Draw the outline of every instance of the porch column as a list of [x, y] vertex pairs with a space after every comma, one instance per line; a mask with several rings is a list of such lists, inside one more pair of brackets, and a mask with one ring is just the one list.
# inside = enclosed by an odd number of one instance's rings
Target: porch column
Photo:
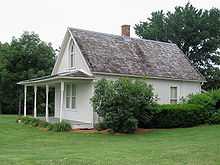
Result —
[[38, 117], [37, 116], [37, 105], [36, 107], [37, 101], [37, 86], [34, 86], [34, 118]]
[[26, 99], [27, 91], [27, 87], [28, 86], [24, 85], [24, 116], [26, 116]]
[[46, 120], [48, 123], [48, 97], [49, 91], [49, 87], [50, 86], [46, 85]]
[[60, 122], [62, 122], [62, 117], [63, 107], [63, 103], [64, 89], [64, 83], [65, 82], [61, 81], [61, 91], [60, 104]]

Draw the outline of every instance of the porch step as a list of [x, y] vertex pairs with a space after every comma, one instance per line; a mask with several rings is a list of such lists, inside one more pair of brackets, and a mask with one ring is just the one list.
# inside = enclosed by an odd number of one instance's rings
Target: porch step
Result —
[[[73, 130], [74, 129], [92, 129], [93, 127], [92, 123], [83, 123], [85, 122], [70, 120], [64, 119], [62, 120], [70, 124]], [[59, 119], [54, 117], [49, 117], [49, 123], [55, 123], [59, 122]], [[45, 120], [45, 118], [41, 117], [37, 117], [41, 119], [41, 120]]]
[[92, 129], [93, 128], [92, 124], [88, 123], [74, 123], [72, 124], [71, 125], [72, 129]]

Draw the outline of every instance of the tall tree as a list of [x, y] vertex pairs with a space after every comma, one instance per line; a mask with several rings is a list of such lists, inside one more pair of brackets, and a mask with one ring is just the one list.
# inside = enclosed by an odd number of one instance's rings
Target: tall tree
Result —
[[[2, 99], [3, 99], [2, 95], [3, 97], [2, 92], [2, 84], [1, 86], [2, 82], [1, 84], [2, 80], [1, 71], [2, 69], [3, 71], [4, 65], [2, 54], [0, 54], [0, 115], [2, 112]], [[3, 46], [4, 46], [0, 41], [0, 48], [1, 50]]]
[[48, 44], [40, 40], [39, 36], [33, 32], [24, 32], [20, 38], [13, 38], [10, 43], [1, 44], [0, 49], [0, 57], [3, 64], [0, 63], [0, 78], [0, 87], [1, 85], [0, 94], [0, 98], [2, 106], [2, 111], [5, 113], [17, 113], [18, 109], [19, 88], [16, 84], [19, 81], [50, 74], [54, 63], [54, 58], [55, 52], [52, 47]]
[[[184, 7], [179, 6], [175, 8], [175, 12], [169, 12], [165, 13], [162, 11], [153, 12], [148, 20], [135, 25], [135, 30], [136, 34], [142, 38], [176, 43], [181, 50], [185, 53], [197, 69], [205, 76], [208, 81], [216, 81], [220, 75], [219, 69], [220, 61], [220, 10], [216, 8], [213, 8], [209, 10], [198, 9], [194, 7], [188, 2]], [[210, 87], [210, 85], [206, 85], [206, 87]], [[218, 83], [217, 86], [220, 86]]]

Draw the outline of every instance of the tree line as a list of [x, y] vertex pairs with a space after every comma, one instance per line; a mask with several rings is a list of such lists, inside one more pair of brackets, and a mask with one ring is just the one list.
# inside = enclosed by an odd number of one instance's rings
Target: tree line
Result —
[[[220, 10], [216, 8], [213, 8], [209, 10], [195, 8], [192, 4], [188, 3], [184, 6], [177, 6], [173, 12], [170, 11], [166, 12], [162, 11], [164, 10], [152, 12], [151, 15], [146, 21], [137, 23], [134, 28], [137, 35], [142, 38], [175, 43], [184, 52], [191, 62], [203, 75], [207, 81], [202, 87], [207, 90], [220, 87]], [[16, 85], [17, 82], [41, 76], [50, 75], [55, 61], [55, 51], [51, 44], [45, 42], [40, 39], [39, 35], [33, 32], [25, 32], [18, 38], [13, 37], [10, 43], [0, 43], [0, 113], [18, 113], [22, 110], [23, 92], [23, 87]], [[39, 89], [38, 96], [38, 102], [37, 107], [41, 114], [44, 112], [45, 93], [44, 89]], [[27, 99], [28, 105], [27, 109], [31, 114], [33, 107], [33, 89], [29, 90]], [[53, 97], [50, 97], [52, 103]]]
[[213, 8], [209, 10], [205, 9], [199, 9], [195, 8], [192, 4], [188, 3], [184, 6], [177, 6], [173, 12], [170, 11], [166, 12], [162, 11], [164, 10], [152, 12], [150, 17], [145, 21], [139, 23], [135, 25], [135, 31], [138, 36], [142, 38], [175, 43], [186, 55], [190, 60], [193, 65], [203, 74], [207, 81], [202, 88], [206, 89], [215, 88], [220, 88], [220, 71], [219, 67], [220, 63], [220, 10], [217, 8]]
[[[36, 34], [33, 32], [25, 32], [18, 38], [13, 37], [10, 43], [0, 43], [0, 113], [6, 113], [12, 114], [20, 112], [22, 108], [23, 102], [23, 90], [22, 86], [18, 86], [16, 83], [20, 81], [47, 75], [51, 74], [51, 71], [53, 67], [55, 59], [55, 51], [52, 47], [50, 43], [47, 43], [41, 40], [38, 34]], [[33, 90], [29, 87], [27, 101], [29, 106], [26, 108], [31, 112], [33, 108]], [[38, 110], [42, 109], [44, 101], [45, 93], [41, 88], [38, 93], [38, 101], [43, 104], [38, 104]]]

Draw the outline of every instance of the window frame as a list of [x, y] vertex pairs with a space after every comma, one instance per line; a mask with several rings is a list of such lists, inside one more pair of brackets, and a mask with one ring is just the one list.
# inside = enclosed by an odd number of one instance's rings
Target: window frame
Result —
[[[178, 103], [178, 86], [170, 86], [170, 104], [177, 104]], [[176, 89], [176, 98], [172, 97], [172, 88], [175, 88]], [[173, 101], [175, 101], [173, 102]], [[175, 102], [175, 103], [174, 102]]]
[[70, 68], [75, 68], [75, 54], [76, 56], [74, 43], [71, 39], [69, 46], [69, 64]]
[[[72, 83], [65, 83], [65, 109], [68, 110], [72, 111], [76, 111], [76, 85]], [[68, 101], [69, 105], [67, 104], [67, 100], [70, 100]], [[73, 101], [74, 99], [74, 103], [73, 105]], [[69, 85], [69, 90], [68, 88]], [[75, 92], [72, 91], [74, 90]], [[67, 92], [68, 91], [70, 92]]]

